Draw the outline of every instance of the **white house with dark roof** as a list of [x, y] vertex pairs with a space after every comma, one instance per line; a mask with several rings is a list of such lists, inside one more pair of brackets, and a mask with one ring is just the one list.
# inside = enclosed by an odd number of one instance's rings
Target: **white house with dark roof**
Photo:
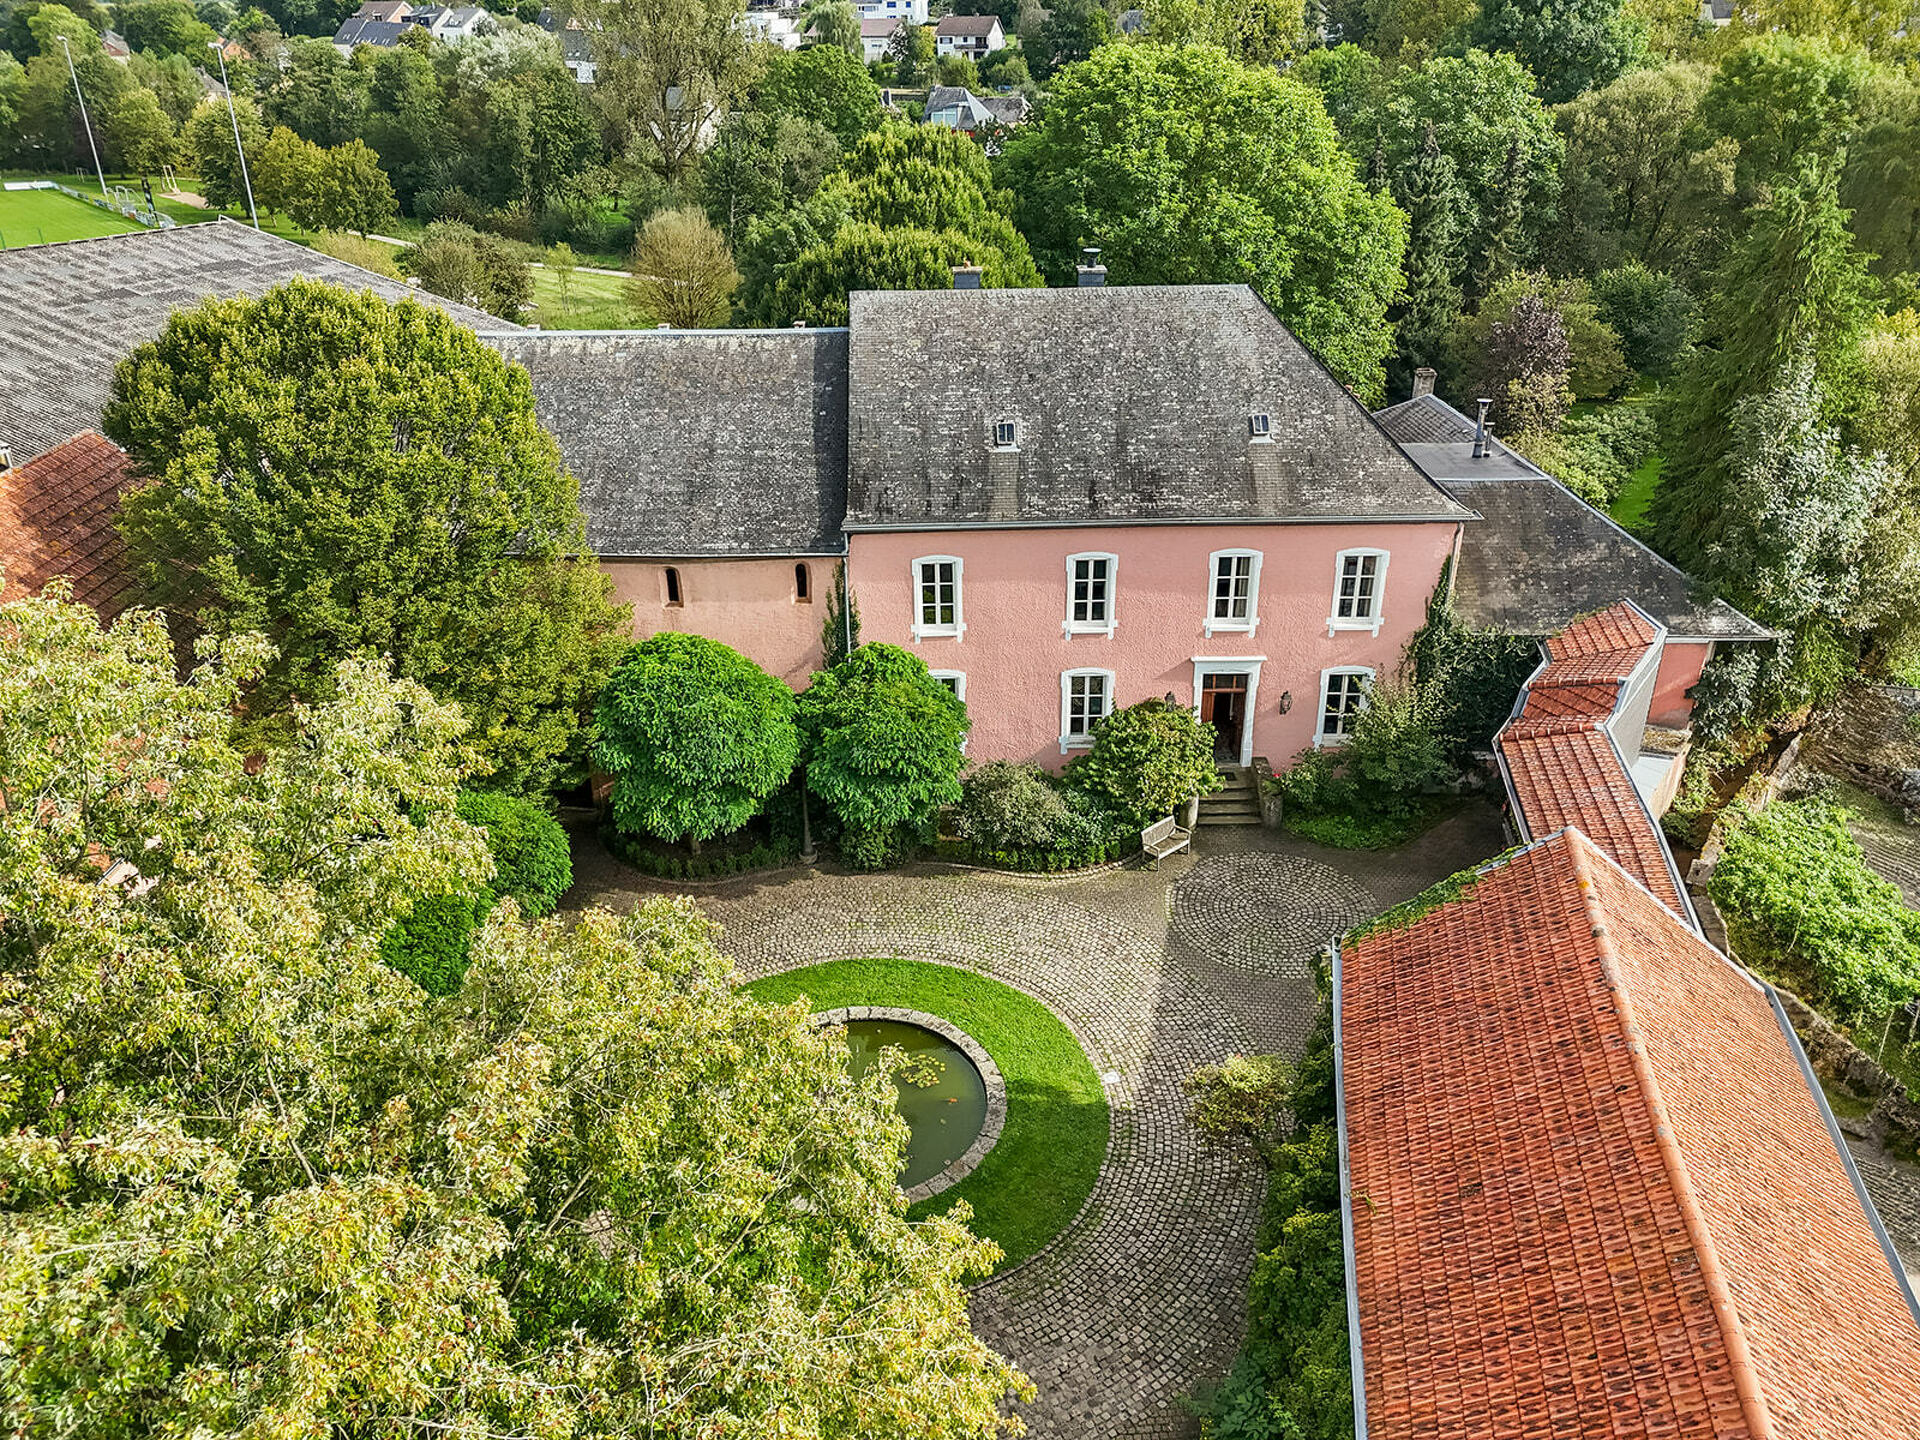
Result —
[[936, 50], [937, 55], [959, 54], [977, 60], [1005, 47], [1006, 39], [998, 17], [991, 15], [947, 15], [940, 19], [935, 30]]

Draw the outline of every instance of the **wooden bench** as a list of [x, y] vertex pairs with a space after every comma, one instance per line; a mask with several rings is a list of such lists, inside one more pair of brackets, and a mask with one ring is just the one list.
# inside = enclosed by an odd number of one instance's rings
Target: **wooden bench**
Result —
[[1179, 828], [1171, 815], [1148, 827], [1141, 832], [1142, 849], [1155, 868], [1164, 857], [1190, 847], [1191, 831]]

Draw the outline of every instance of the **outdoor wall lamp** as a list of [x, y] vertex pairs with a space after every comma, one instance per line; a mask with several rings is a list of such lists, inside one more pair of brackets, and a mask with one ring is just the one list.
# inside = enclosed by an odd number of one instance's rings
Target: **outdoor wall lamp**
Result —
[[1289, 713], [1292, 707], [1292, 699], [1291, 690], [1281, 692], [1278, 703], [1278, 712], [1283, 715]]

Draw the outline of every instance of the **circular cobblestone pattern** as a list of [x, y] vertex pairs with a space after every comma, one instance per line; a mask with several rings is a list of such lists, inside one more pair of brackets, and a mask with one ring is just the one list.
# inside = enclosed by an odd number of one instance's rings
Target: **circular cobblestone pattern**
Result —
[[1364, 887], [1322, 863], [1294, 855], [1253, 853], [1204, 857], [1173, 887], [1171, 908], [1175, 936], [1199, 955], [1235, 970], [1310, 980], [1318, 957], [1330, 939], [1378, 913], [1382, 907]]

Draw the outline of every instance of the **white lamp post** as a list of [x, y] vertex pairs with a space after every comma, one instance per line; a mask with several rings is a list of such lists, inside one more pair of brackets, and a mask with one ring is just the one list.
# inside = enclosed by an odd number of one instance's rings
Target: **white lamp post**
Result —
[[215, 40], [207, 42], [208, 47], [216, 52], [219, 62], [223, 88], [226, 89], [230, 115], [250, 218], [254, 228], [259, 229], [258, 220], [240, 131], [237, 120], [237, 113], [224, 60], [224, 51], [221, 41]]
[[58, 38], [63, 47], [82, 116], [96, 170], [103, 200], [110, 200], [98, 151], [77, 73], [72, 57], [67, 37], [61, 34]]

